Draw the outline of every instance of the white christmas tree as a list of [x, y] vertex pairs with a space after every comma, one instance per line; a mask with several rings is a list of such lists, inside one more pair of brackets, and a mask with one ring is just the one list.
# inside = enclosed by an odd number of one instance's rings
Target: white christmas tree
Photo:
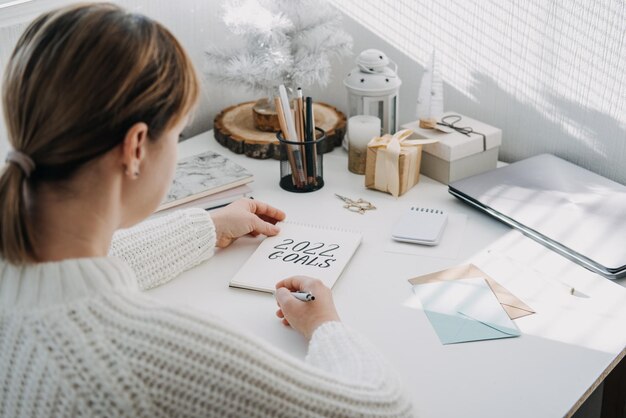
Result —
[[443, 91], [443, 84], [438, 61], [436, 60], [435, 51], [432, 51], [430, 63], [426, 66], [420, 86], [418, 95], [417, 106], [417, 116], [420, 122], [420, 127], [425, 128], [434, 128], [438, 119], [442, 116], [444, 110]]
[[223, 20], [232, 33], [238, 36], [242, 42], [241, 47], [225, 49], [215, 45], [206, 51], [207, 58], [206, 71], [216, 81], [245, 86], [270, 98], [276, 94], [277, 86], [284, 84], [293, 90], [297, 87], [324, 86], [329, 82], [331, 71], [330, 58], [334, 55], [345, 55], [351, 51], [352, 39], [341, 27], [341, 14], [324, 1], [304, 0], [230, 0], [225, 3]]

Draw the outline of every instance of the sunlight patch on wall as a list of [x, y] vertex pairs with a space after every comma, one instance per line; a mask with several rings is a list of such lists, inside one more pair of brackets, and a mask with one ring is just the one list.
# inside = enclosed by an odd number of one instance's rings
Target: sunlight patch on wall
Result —
[[[624, 79], [625, 58], [626, 2], [608, 0], [589, 2], [578, 0], [562, 3], [554, 1], [519, 1], [503, 3], [494, 0], [482, 2], [407, 0], [330, 0], [336, 7], [424, 66], [434, 48], [440, 57], [443, 81], [482, 107], [497, 109], [507, 103], [497, 103], [504, 97], [512, 97], [540, 113], [542, 117], [556, 124], [568, 135], [575, 137], [584, 147], [606, 157], [607, 147], [599, 146], [597, 133], [586, 128], [586, 120], [577, 120], [577, 115], [590, 110], [613, 118], [620, 130], [626, 129], [626, 83]], [[495, 92], [502, 89], [507, 96]]]

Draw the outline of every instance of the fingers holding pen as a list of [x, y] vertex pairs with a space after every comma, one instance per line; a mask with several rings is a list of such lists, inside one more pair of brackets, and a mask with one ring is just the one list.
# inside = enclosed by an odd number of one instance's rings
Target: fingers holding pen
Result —
[[[275, 314], [282, 320], [285, 325], [289, 325], [303, 334], [306, 338], [310, 338], [317, 327], [326, 322], [331, 321], [338, 321], [339, 317], [336, 311], [330, 289], [323, 284], [320, 280], [304, 276], [295, 276], [279, 281], [276, 285], [275, 295], [279, 309]], [[299, 295], [296, 295], [292, 292], [303, 292]], [[305, 294], [309, 294], [308, 299]]]

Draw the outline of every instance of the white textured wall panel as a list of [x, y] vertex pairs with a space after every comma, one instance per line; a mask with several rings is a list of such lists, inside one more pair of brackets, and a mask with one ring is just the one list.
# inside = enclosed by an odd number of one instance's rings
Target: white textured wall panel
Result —
[[[334, 4], [360, 25], [386, 41], [391, 53], [399, 62], [403, 79], [410, 79], [411, 87], [404, 84], [401, 101], [403, 122], [414, 118], [416, 91], [412, 86], [417, 85], [432, 49], [436, 49], [441, 59], [445, 89], [446, 109], [459, 111], [490, 123], [503, 129], [502, 160], [511, 161], [544, 152], [551, 152], [621, 182], [626, 183], [626, 45], [626, 2], [620, 0], [580, 1], [503, 1], [349, 0], [333, 0]], [[364, 37], [355, 37], [355, 53], [370, 46], [361, 42]]]
[[[334, 4], [346, 14], [345, 27], [355, 38], [354, 52], [373, 47], [383, 49], [398, 63], [402, 80], [400, 119], [404, 122], [414, 119], [416, 95], [424, 64], [433, 48], [439, 52], [444, 81], [446, 107], [485, 121], [503, 129], [502, 160], [513, 161], [542, 152], [551, 152], [620, 182], [626, 183], [626, 83], [624, 73], [626, 66], [626, 3], [622, 0], [580, 1], [501, 1], [351, 0], [333, 0]], [[219, 18], [221, 0], [184, 0], [175, 2], [164, 0], [121, 0], [120, 4], [148, 15], [164, 23], [181, 41], [201, 71], [203, 66], [203, 49], [210, 43], [230, 45], [237, 41], [228, 34]], [[205, 80], [204, 96], [193, 123], [185, 134], [191, 135], [210, 128], [217, 112], [226, 106], [256, 97], [255, 93]], [[333, 80], [327, 88], [310, 91], [314, 97], [346, 109], [345, 90], [341, 80], [353, 65], [352, 57], [335, 61]], [[3, 27], [0, 13], [0, 65], [4, 68], [9, 53], [23, 28], [20, 24]], [[3, 123], [0, 122], [0, 157], [7, 149]]]

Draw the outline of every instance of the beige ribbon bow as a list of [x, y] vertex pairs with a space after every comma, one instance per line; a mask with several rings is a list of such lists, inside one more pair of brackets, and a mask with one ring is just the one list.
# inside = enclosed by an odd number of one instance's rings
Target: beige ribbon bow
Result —
[[[368, 147], [379, 149], [376, 159], [374, 180], [376, 189], [390, 193], [395, 197], [399, 197], [400, 187], [399, 156], [403, 148], [406, 148], [406, 159], [415, 158], [413, 155], [418, 153], [420, 149], [417, 147], [427, 144], [438, 142], [436, 139], [406, 139], [414, 132], [408, 128], [397, 132], [393, 135], [386, 134], [381, 137], [374, 138], [368, 143]], [[409, 178], [414, 178], [416, 174], [417, 164], [411, 164], [409, 170]]]

